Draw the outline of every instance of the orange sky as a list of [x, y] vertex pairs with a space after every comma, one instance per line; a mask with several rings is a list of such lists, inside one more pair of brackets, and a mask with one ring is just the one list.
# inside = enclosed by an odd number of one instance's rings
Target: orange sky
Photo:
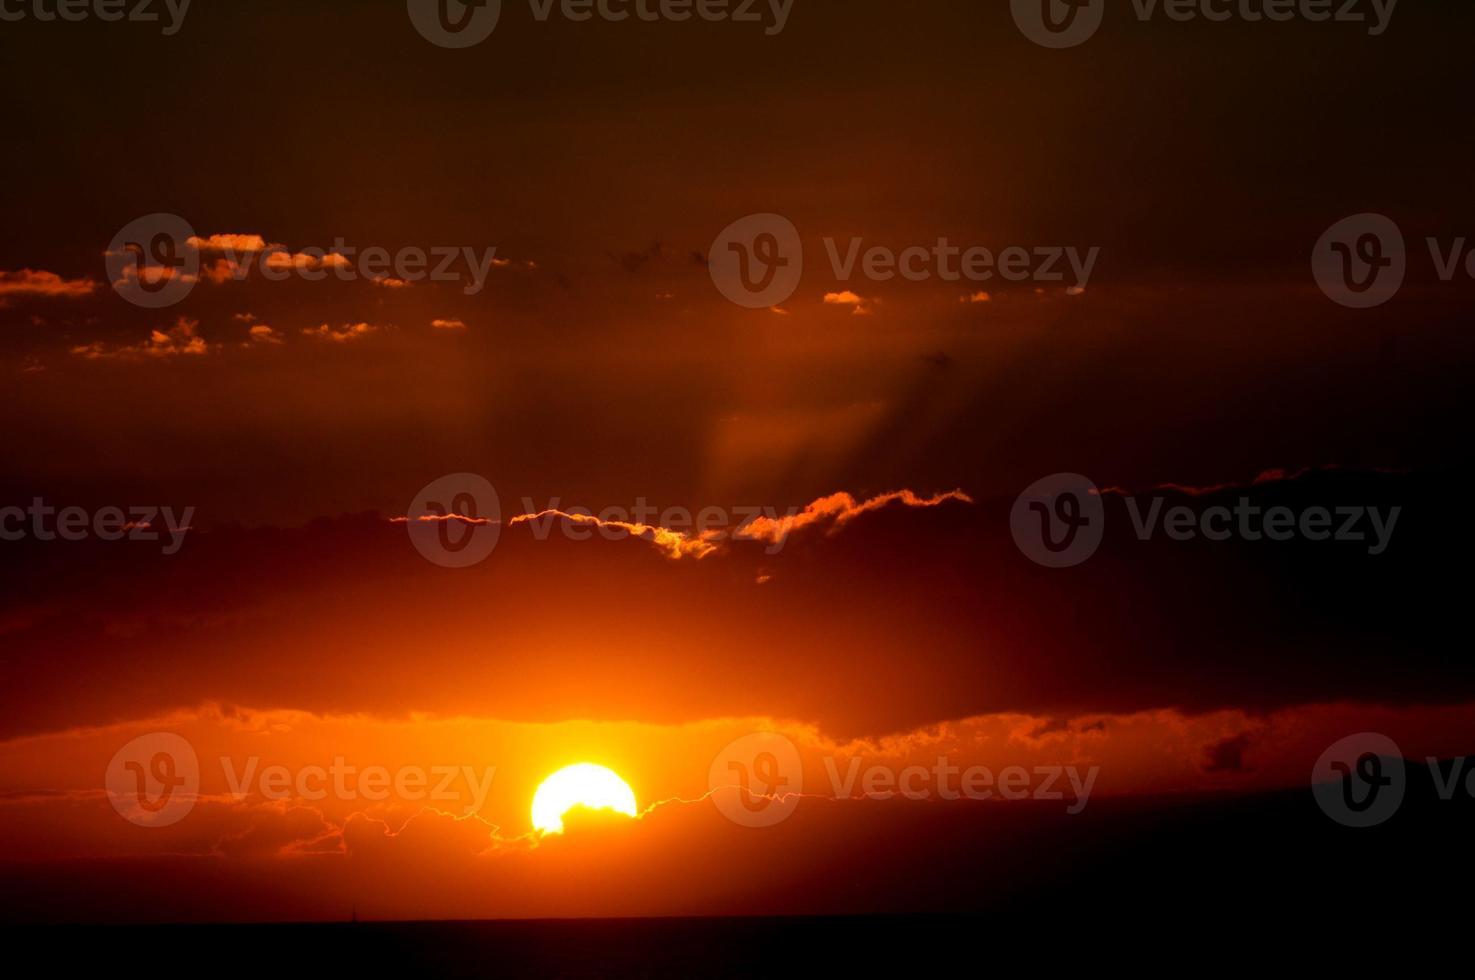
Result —
[[[1328, 742], [1362, 726], [1390, 734], [1411, 755], [1451, 756], [1475, 733], [1475, 715], [1466, 707], [1432, 713], [1329, 707], [1295, 709], [1257, 718], [1224, 711], [1189, 719], [1172, 711], [1080, 719], [1060, 728], [1028, 715], [976, 718], [885, 739], [835, 743], [809, 727], [760, 718], [723, 720], [680, 726], [582, 722], [530, 725], [463, 718], [387, 721], [361, 716], [319, 717], [298, 712], [200, 711], [8, 742], [0, 753], [4, 783], [0, 817], [12, 862], [131, 862], [165, 877], [224, 876], [276, 895], [298, 916], [335, 920], [348, 902], [373, 917], [492, 916], [773, 911], [749, 890], [713, 884], [751, 846], [769, 862], [804, 865], [818, 834], [886, 827], [875, 808], [894, 806], [913, 827], [947, 826], [953, 811], [983, 822], [1017, 812], [1064, 830], [1137, 794], [1231, 793], [1299, 786]], [[165, 828], [120, 819], [98, 779], [112, 755], [134, 738], [160, 731], [179, 733], [198, 755], [200, 779], [185, 816]], [[630, 782], [645, 813], [638, 819], [571, 820], [567, 840], [531, 835], [527, 807], [538, 782], [557, 767], [586, 759], [612, 766]], [[804, 796], [770, 824], [755, 809], [749, 823], [722, 786], [709, 790], [709, 767], [732, 743], [756, 732], [775, 732], [797, 747]], [[251, 893], [230, 900], [215, 892], [204, 908], [248, 919], [279, 919], [283, 908]], [[1205, 771], [1212, 749], [1241, 734], [1254, 737], [1235, 770]], [[571, 893], [566, 875], [627, 875], [638, 864], [639, 877]], [[987, 769], [1010, 783], [961, 776], [977, 766]], [[899, 777], [907, 795], [885, 795]]]
[[[1005, 3], [797, 0], [781, 32], [705, 23], [537, 23], [512, 2], [487, 45], [454, 52], [424, 42], [397, 1], [259, 2], [195, 7], [179, 37], [102, 21], [0, 23], [7, 153], [0, 164], [0, 847], [0, 914], [43, 920], [131, 921], [389, 918], [953, 910], [1052, 885], [1048, 871], [1139, 852], [1166, 824], [1267, 808], [1301, 829], [1320, 819], [1306, 784], [1330, 745], [1361, 731], [1385, 734], [1412, 763], [1465, 755], [1475, 737], [1475, 668], [1464, 654], [1472, 277], [1441, 277], [1423, 244], [1473, 241], [1462, 87], [1475, 8], [1403, 4], [1386, 36], [1316, 25], [1113, 21], [1079, 51], [1047, 51], [1021, 37]], [[922, 250], [941, 244], [1091, 257], [1090, 283], [845, 276], [827, 257], [836, 249]], [[1385, 306], [1355, 311], [1318, 290], [1309, 256], [1332, 223], [1368, 209], [1389, 215], [1409, 243], [1407, 283]], [[1217, 507], [1396, 511], [1386, 542], [1137, 534], [1139, 503], [1202, 514]], [[1106, 530], [1080, 566], [1050, 569], [1018, 543], [1020, 492], [1051, 473], [1089, 476]], [[767, 213], [793, 225], [804, 261], [793, 292], [774, 303], [732, 303], [721, 285], [722, 230]], [[634, 789], [641, 817], [577, 814], [562, 837], [533, 834], [528, 807], [547, 774], [583, 760], [611, 767]], [[157, 214], [183, 225], [169, 273], [139, 273], [129, 229]], [[346, 278], [347, 250], [447, 255], [461, 278], [437, 281], [400, 266]], [[82, 541], [51, 539], [65, 509], [84, 513]]]

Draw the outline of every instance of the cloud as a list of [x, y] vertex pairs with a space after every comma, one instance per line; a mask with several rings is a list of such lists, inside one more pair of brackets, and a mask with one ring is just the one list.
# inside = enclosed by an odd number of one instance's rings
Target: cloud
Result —
[[302, 335], [335, 343], [346, 343], [362, 339], [380, 331], [380, 327], [364, 322], [353, 324], [346, 324], [339, 328], [333, 328], [327, 324], [323, 324], [316, 328], [303, 328]]
[[690, 557], [700, 560], [716, 552], [719, 548], [713, 543], [723, 532], [709, 531], [695, 534], [638, 523], [605, 520], [592, 515], [549, 510], [540, 513], [519, 515], [508, 522], [508, 526], [552, 520], [562, 520], [581, 525], [627, 533], [636, 538], [649, 542], [668, 558], [674, 560]]
[[[1233, 490], [1246, 490], [1286, 483], [1291, 483], [1337, 473], [1345, 469], [1333, 464], [1300, 467], [1299, 469], [1273, 468], [1264, 470], [1251, 480], [1232, 481], [1203, 485], [1190, 485], [1172, 482], [1155, 484], [1150, 491], [1180, 494], [1196, 498], [1216, 495]], [[1132, 496], [1135, 491], [1119, 486], [1101, 488], [1101, 494], [1125, 497]], [[1397, 475], [1404, 472], [1393, 468], [1375, 467], [1362, 471], [1370, 474], [1387, 475]]]
[[14, 296], [56, 298], [79, 298], [91, 295], [97, 288], [98, 283], [88, 278], [67, 280], [54, 273], [27, 268], [17, 271], [0, 271], [0, 297]]
[[[1449, 758], [1475, 731], [1473, 706], [1396, 711], [1319, 704], [1252, 719], [1239, 711], [1200, 716], [1164, 711], [1074, 719], [1056, 725], [1042, 716], [998, 715], [961, 719], [880, 738], [836, 740], [811, 727], [763, 717], [714, 718], [683, 725], [568, 722], [546, 725], [479, 717], [404, 717], [212, 708], [0, 744], [0, 807], [0, 905], [12, 921], [42, 906], [85, 918], [102, 892], [113, 917], [146, 913], [223, 920], [283, 916], [343, 921], [354, 907], [364, 919], [783, 912], [790, 901], [814, 911], [851, 911], [858, 896], [872, 909], [914, 910], [919, 896], [941, 904], [982, 895], [1005, 904], [1034, 891], [1053, 870], [1124, 868], [1134, 883], [1157, 861], [1180, 869], [1185, 841], [1202, 841], [1227, 873], [1211, 874], [1190, 861], [1210, 893], [1243, 878], [1252, 891], [1264, 877], [1243, 872], [1305, 814], [1307, 776], [1324, 747], [1350, 730], [1383, 731], [1412, 758]], [[180, 823], [143, 832], [119, 817], [97, 779], [109, 756], [140, 734], [168, 730], [189, 741], [201, 760], [199, 798]], [[561, 837], [529, 835], [526, 808], [533, 789], [568, 745], [596, 745], [627, 760], [643, 812], [635, 820], [575, 812]], [[792, 745], [804, 779], [798, 793], [753, 795], [797, 800], [787, 818], [761, 831], [728, 818], [732, 790], [711, 780], [710, 765], [726, 748], [756, 732], [776, 733]], [[1236, 774], [1203, 772], [1203, 754], [1229, 731], [1253, 723], [1265, 734], [1264, 768]], [[406, 782], [398, 774], [438, 762], [471, 765], [487, 790], [481, 809], [466, 811], [467, 786], [434, 803], [426, 799], [439, 777]], [[1391, 830], [1411, 819], [1408, 807], [1461, 805], [1437, 800], [1426, 774]], [[1329, 833], [1318, 846], [1329, 867], [1346, 867], [1345, 845]], [[244, 796], [231, 795], [228, 782], [254, 759], [260, 763]], [[282, 769], [280, 797], [263, 796], [268, 767]], [[1304, 863], [1310, 839], [1299, 831], [1287, 845]], [[867, 858], [839, 877], [834, 868], [859, 854]], [[1089, 780], [1086, 805], [1072, 812]], [[343, 775], [320, 778], [331, 765]]]
[[[700, 534], [695, 534], [639, 523], [616, 520], [608, 520], [588, 514], [551, 509], [540, 512], [521, 514], [506, 520], [506, 527], [526, 525], [535, 526], [534, 535], [546, 536], [553, 522], [559, 521], [632, 537], [648, 542], [669, 559], [678, 560], [687, 557], [704, 558], [719, 550], [714, 541], [726, 536], [724, 532], [713, 531]], [[416, 516], [415, 521], [428, 523], [452, 521], [473, 526], [483, 526], [503, 522], [457, 514], [424, 514]], [[393, 523], [408, 523], [411, 519], [408, 515], [392, 518]]]
[[252, 313], [239, 313], [232, 316], [235, 321], [248, 325], [248, 332], [249, 341], [242, 346], [251, 346], [256, 344], [273, 345], [279, 345], [284, 342], [281, 333], [269, 325], [259, 322], [258, 318]]
[[206, 354], [211, 348], [198, 334], [199, 320], [180, 316], [174, 325], [166, 330], [153, 329], [147, 341], [136, 344], [119, 346], [106, 344], [100, 341], [73, 347], [70, 353], [88, 360], [116, 359], [125, 360], [134, 360], [142, 358], [166, 358], [183, 355], [188, 356], [198, 356]]
[[327, 822], [321, 812], [315, 808], [282, 800], [262, 803], [225, 804], [233, 825], [222, 831], [210, 848], [210, 855], [231, 859], [272, 858], [288, 858], [302, 854], [342, 852], [342, 829]]
[[928, 508], [951, 502], [971, 504], [973, 499], [959, 490], [924, 498], [909, 489], [870, 498], [862, 502], [850, 494], [842, 492], [812, 502], [799, 514], [780, 518], [760, 517], [746, 525], [741, 537], [773, 543], [781, 543], [793, 532], [821, 523], [829, 523], [836, 532], [858, 516], [898, 503], [910, 508]]
[[[347, 257], [338, 252], [324, 253], [319, 248], [293, 252], [284, 245], [271, 243], [258, 234], [227, 233], [189, 239], [186, 244], [201, 253], [201, 274], [204, 279], [216, 285], [229, 281], [244, 279], [255, 262], [274, 272], [319, 272], [330, 269], [348, 269], [353, 264]], [[380, 282], [380, 285], [401, 285], [398, 280]]]
[[[787, 516], [768, 514], [738, 536], [715, 542], [666, 517], [613, 515], [673, 532], [635, 540], [556, 516], [504, 525], [494, 551], [480, 564], [451, 575], [416, 553], [404, 526], [374, 514], [318, 521], [298, 528], [193, 531], [180, 554], [163, 562], [145, 560], [155, 549], [81, 543], [64, 548], [29, 539], [0, 548], [0, 571], [13, 585], [0, 599], [8, 675], [26, 682], [0, 686], [0, 731], [30, 731], [225, 697], [244, 703], [361, 710], [636, 718], [652, 721], [760, 713], [815, 722], [834, 734], [885, 733], [975, 714], [1015, 712], [1064, 718], [1172, 707], [1194, 713], [1233, 707], [1255, 713], [1320, 699], [1391, 705], [1475, 700], [1475, 665], [1453, 653], [1447, 637], [1463, 635], [1463, 579], [1447, 574], [1452, 532], [1440, 515], [1462, 512], [1460, 474], [1415, 477], [1336, 470], [1241, 490], [1261, 512], [1352, 503], [1405, 510], [1389, 549], [1373, 558], [1366, 542], [1139, 539], [1125, 501], [1104, 494], [1105, 534], [1097, 554], [1076, 569], [1046, 570], [1025, 557], [1011, 532], [1012, 494], [915, 507], [895, 498], [836, 493]], [[195, 670], [162, 687], [150, 681], [191, 655]], [[782, 677], [783, 683], [733, 684], [733, 677]], [[49, 563], [44, 580], [23, 573], [40, 560]], [[344, 693], [344, 676], [374, 678]], [[506, 514], [547, 510], [541, 504], [503, 509]], [[1215, 742], [1247, 730], [1226, 725]], [[489, 649], [485, 623], [499, 624]]]
[[1253, 743], [1251, 734], [1243, 733], [1205, 747], [1203, 770], [1207, 773], [1243, 773], [1248, 771], [1245, 765], [1244, 756]]
[[851, 308], [854, 315], [869, 315], [873, 313], [876, 305], [881, 301], [877, 299], [868, 299], [857, 294], [852, 291], [847, 290], [840, 292], [831, 292], [824, 295], [824, 303], [828, 305], [846, 306]]
[[[551, 509], [514, 516], [503, 522], [508, 527], [532, 525], [536, 536], [546, 537], [555, 521], [626, 535], [650, 543], [668, 559], [706, 558], [720, 551], [720, 543], [729, 540], [781, 544], [793, 532], [827, 521], [833, 533], [858, 516], [897, 503], [910, 507], [933, 507], [949, 501], [972, 503], [967, 496], [957, 491], [924, 499], [909, 489], [859, 502], [848, 493], [840, 493], [812, 502], [800, 513], [782, 517], [760, 516], [734, 527], [685, 531], [630, 521], [609, 519], [582, 512]], [[416, 520], [424, 522], [454, 521], [472, 525], [485, 525], [499, 522], [456, 514], [418, 514]], [[403, 516], [392, 519], [394, 523], [407, 523], [411, 518]]]
[[617, 255], [612, 254], [608, 256], [619, 265], [626, 273], [633, 274], [638, 273], [648, 264], [661, 262], [665, 256], [665, 249], [662, 243], [658, 241], [654, 241], [644, 249], [633, 250]]
[[249, 270], [249, 266], [232, 258], [218, 258], [208, 261], [202, 261], [200, 267], [202, 278], [214, 285], [219, 285], [229, 281], [244, 279]]
[[[121, 278], [112, 283], [116, 287], [130, 285], [141, 281], [153, 287], [172, 280], [193, 284], [202, 280], [200, 275], [188, 274], [173, 266], [144, 265], [141, 276], [138, 264], [132, 264], [124, 268]], [[230, 277], [214, 267], [201, 266], [205, 278], [213, 282], [223, 281], [216, 276]]]
[[452, 318], [448, 319], [436, 319], [432, 321], [432, 327], [438, 330], [449, 330], [454, 331], [467, 329], [467, 325], [459, 318]]
[[350, 261], [340, 253], [321, 254], [310, 252], [291, 253], [285, 250], [277, 250], [267, 252], [264, 261], [266, 268], [276, 271], [314, 272], [329, 269], [345, 269], [351, 266]]
[[186, 243], [200, 252], [211, 252], [259, 253], [266, 250], [269, 246], [262, 236], [254, 234], [215, 234], [207, 238], [193, 237]]

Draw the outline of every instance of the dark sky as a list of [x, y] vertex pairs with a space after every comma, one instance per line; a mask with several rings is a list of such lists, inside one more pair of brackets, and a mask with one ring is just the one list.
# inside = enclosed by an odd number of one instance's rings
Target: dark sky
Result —
[[[86, 299], [13, 297], [0, 310], [0, 348], [10, 377], [0, 407], [18, 425], [6, 444], [7, 471], [55, 496], [165, 498], [197, 505], [201, 522], [297, 523], [319, 515], [401, 508], [418, 487], [446, 471], [482, 471], [504, 490], [598, 507], [642, 495], [695, 506], [718, 500], [802, 503], [841, 488], [1009, 491], [1048, 471], [1089, 471], [1108, 483], [1245, 480], [1269, 466], [1442, 466], [1457, 438], [1469, 348], [1465, 284], [1435, 282], [1422, 237], [1454, 242], [1471, 218], [1463, 45], [1472, 12], [1405, 0], [1382, 37], [1355, 25], [1136, 22], [1123, 6], [1084, 47], [1051, 53], [1024, 40], [1003, 4], [798, 3], [778, 36], [753, 25], [535, 22], [524, 5], [508, 3], [494, 36], [465, 52], [435, 48], [412, 30], [402, 3], [197, 5], [174, 38], [146, 24], [5, 24], [8, 152], [0, 162], [0, 198], [7, 224], [0, 265], [99, 281]], [[250, 234], [290, 247], [487, 247], [536, 271], [497, 270], [479, 296], [438, 282], [396, 292], [336, 281], [203, 285], [175, 308], [141, 311], [107, 289], [100, 253], [127, 222], [154, 211], [182, 215], [199, 235]], [[890, 282], [859, 291], [880, 301], [869, 318], [820, 302], [837, 285], [822, 260], [826, 235], [899, 248], [936, 242], [1102, 249], [1085, 297], [1000, 290], [986, 309], [961, 304], [958, 284]], [[696, 259], [729, 221], [758, 210], [785, 214], [801, 231], [810, 261], [787, 318], [725, 304]], [[1394, 216], [1411, 242], [1410, 285], [1388, 307], [1352, 312], [1329, 304], [1309, 279], [1309, 249], [1332, 222], [1366, 209]], [[191, 318], [210, 355], [125, 364], [68, 353], [97, 343], [123, 349]], [[359, 344], [314, 345], [300, 332], [329, 322], [381, 328]], [[245, 351], [247, 313], [289, 342]], [[454, 317], [470, 329], [442, 337], [429, 322]]]

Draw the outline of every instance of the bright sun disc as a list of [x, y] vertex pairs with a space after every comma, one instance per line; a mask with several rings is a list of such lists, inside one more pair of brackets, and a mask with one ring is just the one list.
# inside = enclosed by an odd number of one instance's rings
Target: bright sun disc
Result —
[[563, 833], [563, 815], [578, 805], [597, 810], [606, 809], [634, 818], [637, 814], [635, 795], [621, 777], [607, 767], [586, 763], [564, 767], [546, 778], [536, 791], [532, 804], [532, 824], [536, 830], [546, 833]]

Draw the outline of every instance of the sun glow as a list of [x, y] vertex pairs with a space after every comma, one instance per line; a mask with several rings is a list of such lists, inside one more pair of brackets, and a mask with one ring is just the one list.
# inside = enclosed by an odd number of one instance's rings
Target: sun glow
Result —
[[634, 792], [621, 777], [606, 767], [588, 763], [581, 763], [563, 768], [546, 778], [536, 791], [532, 804], [532, 824], [536, 830], [546, 833], [562, 833], [564, 829], [563, 815], [578, 805], [597, 810], [611, 810], [633, 818], [638, 814]]

